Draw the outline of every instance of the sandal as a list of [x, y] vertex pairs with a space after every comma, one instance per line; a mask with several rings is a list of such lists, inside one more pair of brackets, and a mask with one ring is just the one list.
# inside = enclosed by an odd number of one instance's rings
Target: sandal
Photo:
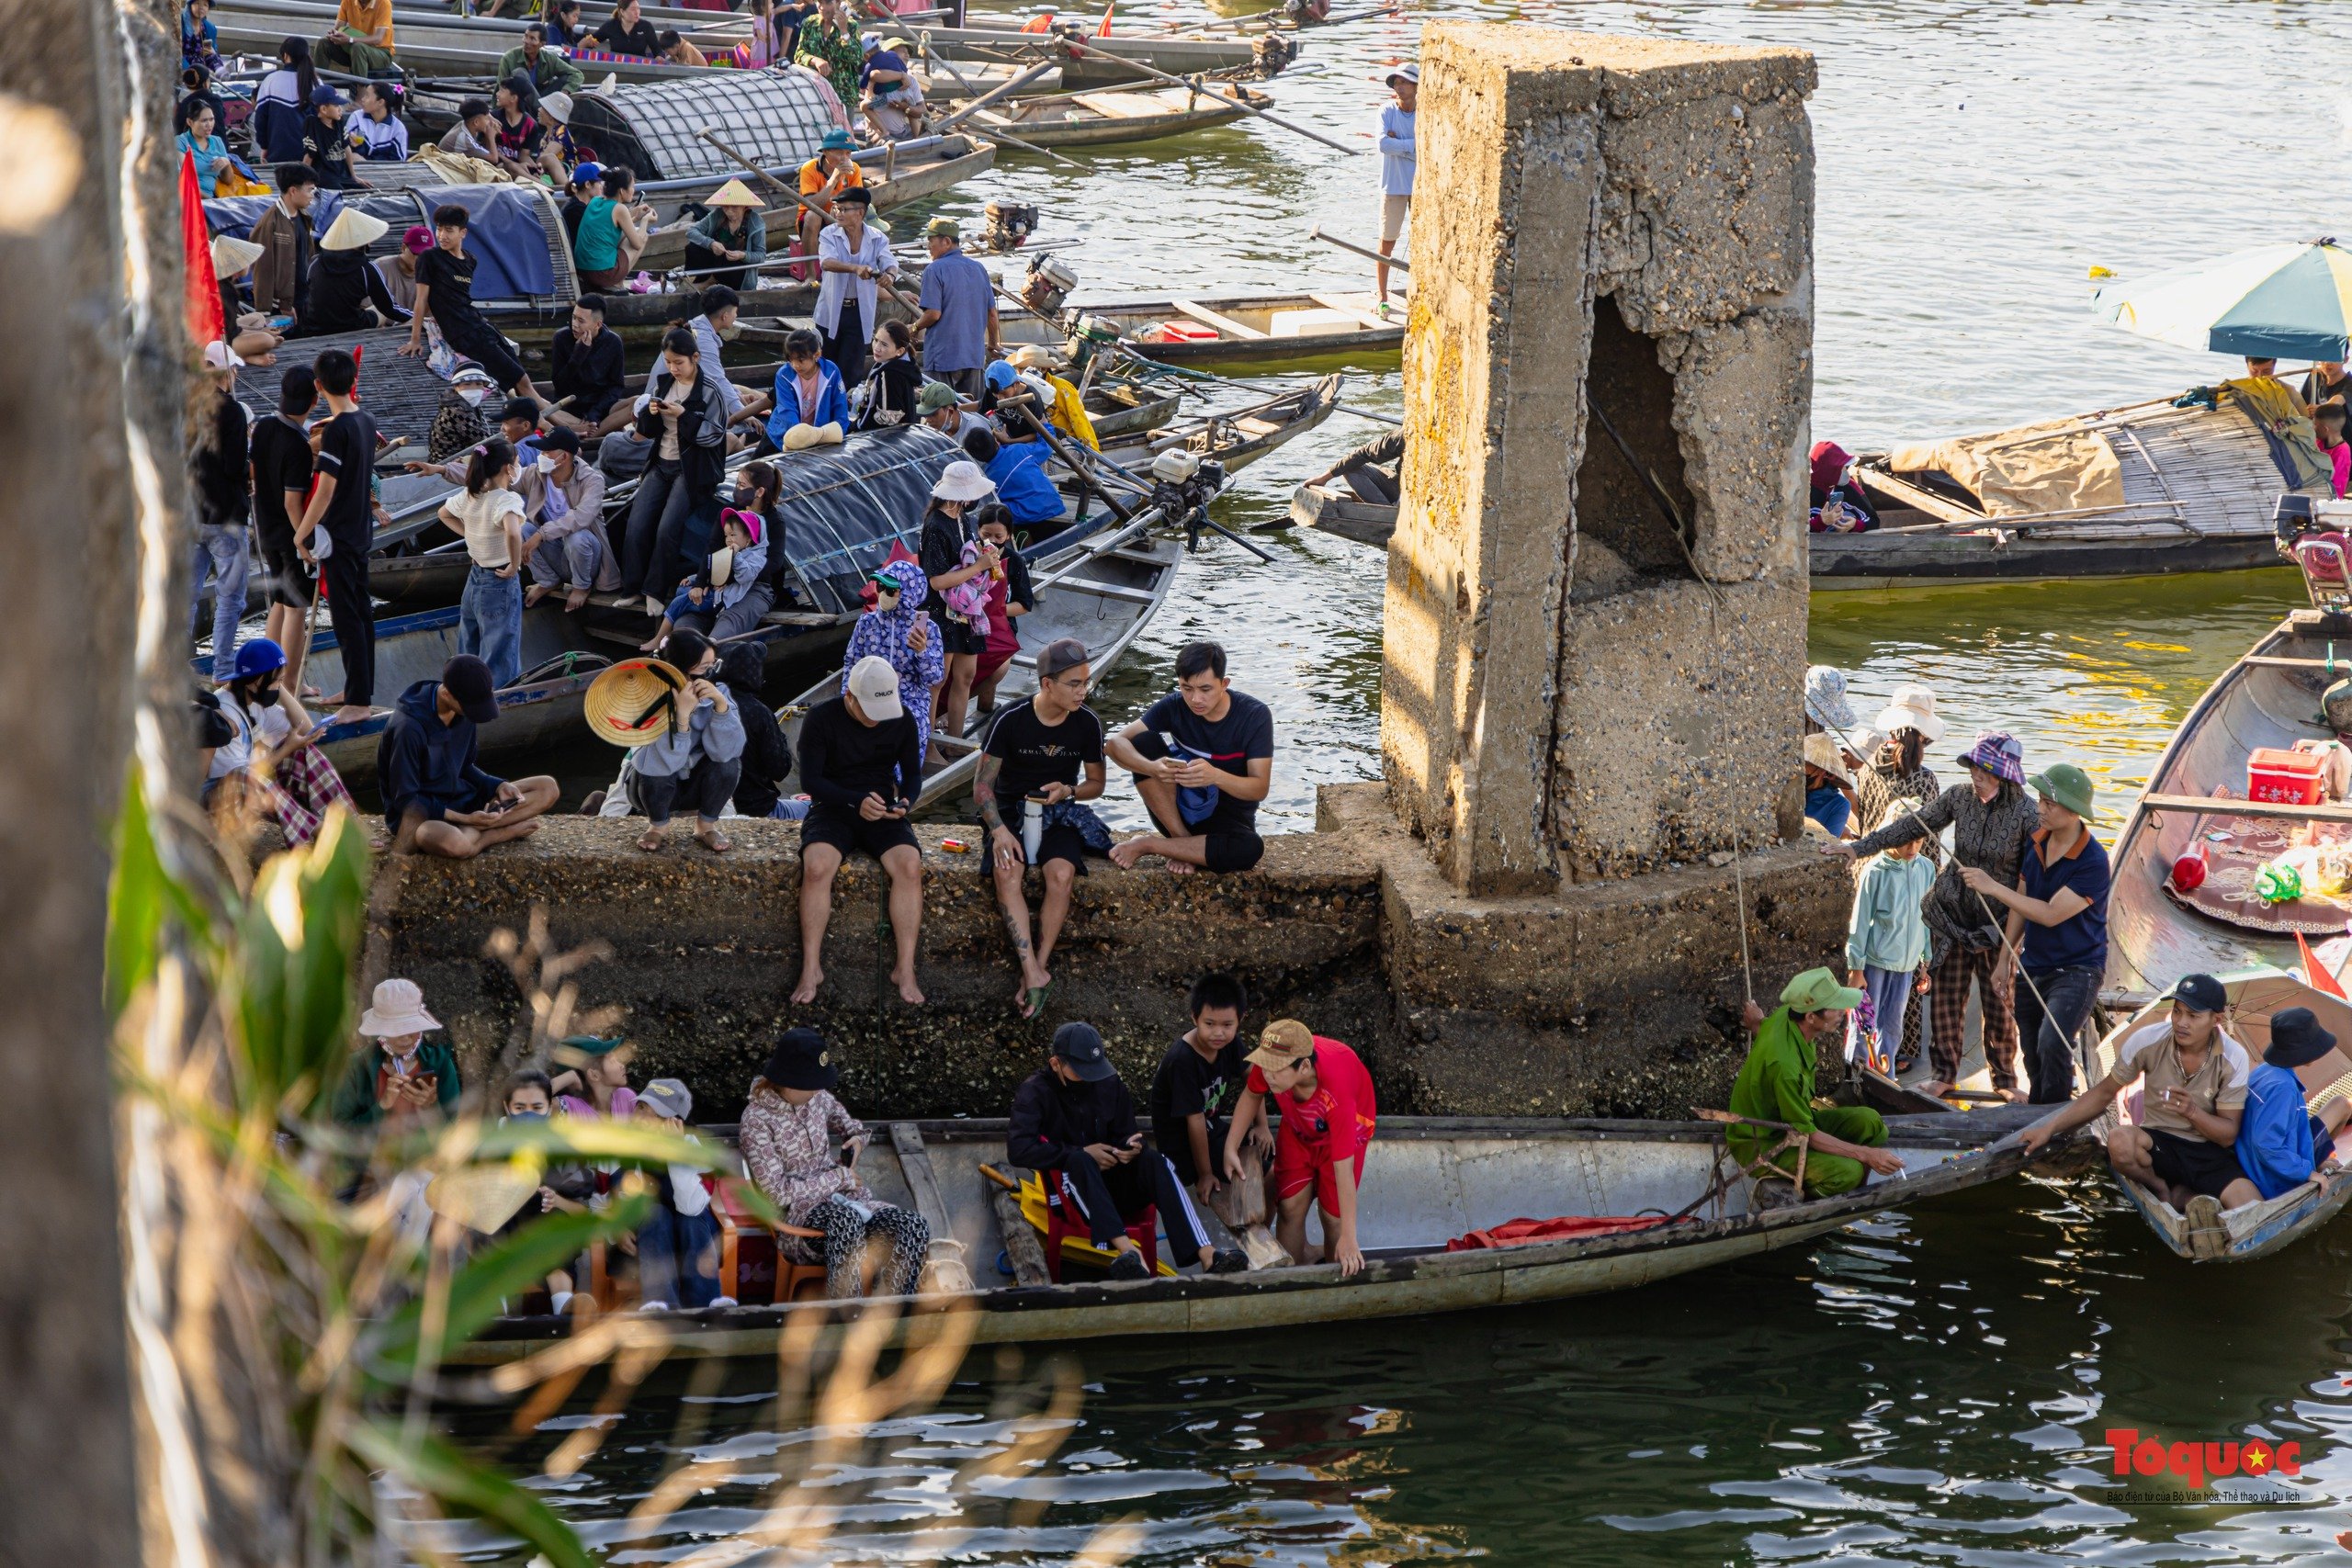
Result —
[[1020, 1005], [1020, 1015], [1025, 1020], [1034, 1020], [1041, 1016], [1055, 984], [1050, 981], [1045, 986], [1027, 987], [1023, 999]]
[[697, 829], [693, 835], [694, 840], [713, 853], [727, 853], [733, 848], [731, 841], [724, 833], [716, 829]]
[[662, 829], [649, 829], [636, 842], [636, 849], [645, 852], [660, 852], [666, 841], [666, 831]]

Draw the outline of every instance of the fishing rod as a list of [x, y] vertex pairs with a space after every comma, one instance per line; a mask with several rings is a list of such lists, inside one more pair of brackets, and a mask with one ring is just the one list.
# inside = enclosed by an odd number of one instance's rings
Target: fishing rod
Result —
[[1308, 237], [1354, 254], [1396, 270], [1409, 274], [1411, 268], [1406, 261], [1324, 232], [1318, 225], [1310, 229]]

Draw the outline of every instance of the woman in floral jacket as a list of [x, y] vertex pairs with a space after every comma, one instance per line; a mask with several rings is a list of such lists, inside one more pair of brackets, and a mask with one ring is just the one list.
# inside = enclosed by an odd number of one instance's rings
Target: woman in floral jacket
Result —
[[784, 1035], [754, 1081], [738, 1134], [751, 1179], [784, 1212], [786, 1224], [822, 1231], [822, 1242], [795, 1237], [780, 1238], [788, 1255], [804, 1263], [822, 1261], [828, 1271], [828, 1296], [838, 1300], [862, 1295], [862, 1268], [870, 1243], [880, 1239], [889, 1250], [876, 1280], [876, 1295], [912, 1294], [927, 1255], [930, 1237], [926, 1223], [915, 1213], [880, 1201], [854, 1169], [870, 1134], [831, 1093], [839, 1077], [823, 1040], [813, 1029], [795, 1028]]

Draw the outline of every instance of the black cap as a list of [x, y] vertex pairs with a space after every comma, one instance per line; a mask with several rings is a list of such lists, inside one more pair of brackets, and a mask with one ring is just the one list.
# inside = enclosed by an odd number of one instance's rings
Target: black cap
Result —
[[2267, 1064], [2293, 1069], [2317, 1060], [2336, 1046], [2336, 1037], [2319, 1024], [2314, 1013], [2309, 1008], [2296, 1007], [2275, 1012], [2269, 1021], [2270, 1043], [2263, 1056]]
[[445, 666], [440, 683], [458, 703], [465, 717], [478, 725], [495, 721], [500, 710], [492, 676], [487, 664], [478, 657], [461, 654], [451, 659]]
[[1091, 1024], [1074, 1021], [1058, 1026], [1053, 1038], [1050, 1054], [1067, 1063], [1083, 1080], [1098, 1082], [1116, 1077], [1115, 1069], [1109, 1061], [1100, 1032]]
[[540, 406], [537, 400], [527, 397], [514, 397], [506, 401], [501, 411], [500, 418], [502, 422], [508, 420], [520, 420], [536, 424], [540, 412]]
[[2166, 995], [2168, 998], [2182, 1002], [2195, 1010], [2211, 1013], [2222, 1011], [2228, 1005], [2227, 994], [2221, 982], [2211, 975], [2190, 974], [2182, 976]]
[[816, 1090], [832, 1089], [838, 1081], [838, 1069], [830, 1062], [830, 1052], [824, 1040], [813, 1028], [798, 1027], [787, 1031], [779, 1040], [761, 1071], [763, 1078], [778, 1088]]
[[577, 454], [582, 446], [576, 434], [567, 428], [558, 426], [536, 437], [537, 447], [543, 452], [560, 451]]
[[835, 194], [834, 200], [836, 205], [846, 204], [870, 206], [872, 201], [872, 193], [863, 186], [852, 186]]
[[1077, 666], [1088, 664], [1091, 657], [1084, 643], [1074, 637], [1064, 637], [1049, 642], [1037, 655], [1037, 670], [1041, 678], [1050, 680]]

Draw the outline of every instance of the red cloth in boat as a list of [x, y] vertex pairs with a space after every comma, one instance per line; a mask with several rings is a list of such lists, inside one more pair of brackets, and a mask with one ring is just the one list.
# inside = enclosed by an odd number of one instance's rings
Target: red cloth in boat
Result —
[[1479, 1250], [1625, 1233], [1650, 1228], [1665, 1223], [1663, 1216], [1611, 1217], [1572, 1216], [1542, 1220], [1517, 1218], [1487, 1229], [1475, 1230], [1447, 1242], [1446, 1252]]

